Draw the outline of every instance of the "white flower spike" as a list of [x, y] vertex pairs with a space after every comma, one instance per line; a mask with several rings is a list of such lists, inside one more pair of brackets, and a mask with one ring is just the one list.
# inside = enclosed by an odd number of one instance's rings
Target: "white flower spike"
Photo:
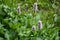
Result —
[[37, 30], [36, 29], [35, 25], [33, 25], [32, 28], [33, 31]]
[[21, 11], [20, 4], [17, 9], [17, 12], [20, 13], [21, 13]]
[[34, 8], [34, 12], [37, 12], [38, 10], [38, 8], [37, 3], [34, 3], [33, 8]]
[[39, 20], [38, 23], [38, 28], [41, 29], [42, 29], [42, 21]]
[[28, 4], [26, 4], [26, 11], [28, 11]]

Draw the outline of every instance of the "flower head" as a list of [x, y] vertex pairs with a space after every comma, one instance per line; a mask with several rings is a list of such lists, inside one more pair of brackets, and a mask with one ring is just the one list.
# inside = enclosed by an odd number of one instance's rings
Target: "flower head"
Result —
[[42, 21], [39, 20], [38, 23], [38, 28], [41, 29], [42, 27]]
[[34, 31], [36, 30], [35, 25], [32, 26], [32, 27], [33, 32]]
[[34, 6], [34, 12], [37, 12], [38, 10], [37, 3], [34, 3], [33, 8]]
[[20, 4], [17, 9], [17, 12], [20, 13], [21, 13]]
[[26, 11], [28, 11], [28, 4], [26, 4]]

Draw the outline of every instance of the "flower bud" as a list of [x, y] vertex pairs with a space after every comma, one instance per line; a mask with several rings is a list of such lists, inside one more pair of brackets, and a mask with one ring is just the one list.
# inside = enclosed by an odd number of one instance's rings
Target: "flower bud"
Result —
[[38, 28], [41, 29], [42, 27], [42, 21], [39, 20], [38, 23]]
[[38, 10], [37, 3], [34, 3], [33, 8], [34, 8], [34, 12], [37, 12]]

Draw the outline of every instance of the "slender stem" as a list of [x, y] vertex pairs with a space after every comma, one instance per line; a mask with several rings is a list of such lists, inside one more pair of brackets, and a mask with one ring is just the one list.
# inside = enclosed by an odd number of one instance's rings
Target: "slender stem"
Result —
[[60, 30], [58, 31], [59, 39], [60, 40]]

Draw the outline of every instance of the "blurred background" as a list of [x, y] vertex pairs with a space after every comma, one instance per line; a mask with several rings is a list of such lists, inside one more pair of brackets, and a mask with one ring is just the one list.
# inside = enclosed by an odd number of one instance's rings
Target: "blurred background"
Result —
[[60, 36], [59, 38], [60, 34], [60, 30], [59, 32], [60, 28], [60, 0], [0, 0], [0, 40], [59, 40]]

